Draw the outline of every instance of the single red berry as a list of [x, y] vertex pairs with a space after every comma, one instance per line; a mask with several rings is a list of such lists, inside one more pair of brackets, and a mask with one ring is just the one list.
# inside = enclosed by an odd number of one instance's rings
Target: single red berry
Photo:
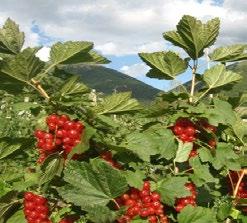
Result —
[[136, 201], [132, 199], [129, 199], [125, 201], [125, 205], [128, 206], [130, 206], [131, 207], [136, 205]]
[[139, 192], [140, 197], [142, 197], [142, 198], [150, 195], [150, 191], [148, 190], [143, 190]]
[[192, 126], [188, 126], [185, 130], [185, 132], [187, 135], [188, 136], [194, 136], [196, 132], [196, 129]]
[[147, 209], [144, 209], [140, 210], [140, 216], [142, 217], [146, 217], [150, 214], [149, 213]]
[[65, 125], [63, 126], [65, 130], [69, 130], [73, 129], [74, 125], [75, 124], [71, 121], [67, 121], [63, 124]]
[[44, 133], [46, 133], [40, 130], [36, 130], [34, 134], [36, 138], [42, 139], [44, 137]]
[[148, 221], [151, 223], [157, 223], [158, 221], [156, 216], [154, 215], [148, 217]]
[[159, 194], [156, 192], [152, 192], [151, 197], [153, 202], [154, 201], [160, 201], [161, 198], [160, 194]]
[[150, 188], [151, 186], [149, 181], [144, 181], [143, 186], [143, 190], [151, 191], [150, 190]]
[[182, 126], [176, 125], [173, 127], [173, 133], [174, 131], [175, 135], [180, 135], [184, 133], [184, 128]]
[[52, 123], [56, 124], [58, 119], [58, 116], [54, 114], [50, 115], [49, 115], [46, 120], [46, 121], [48, 125]]

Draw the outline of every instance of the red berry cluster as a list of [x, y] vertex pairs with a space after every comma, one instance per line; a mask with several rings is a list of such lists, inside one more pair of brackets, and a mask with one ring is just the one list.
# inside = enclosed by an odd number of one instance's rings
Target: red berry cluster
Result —
[[188, 183], [184, 186], [191, 192], [191, 196], [189, 196], [182, 198], [177, 199], [176, 202], [175, 210], [178, 212], [180, 212], [185, 206], [189, 205], [196, 206], [196, 196], [197, 194], [195, 185], [192, 183]]
[[39, 195], [37, 195], [31, 192], [26, 192], [24, 195], [24, 211], [25, 217], [28, 223], [52, 223], [49, 219], [49, 210], [48, 206], [47, 199]]
[[111, 151], [104, 151], [100, 153], [100, 157], [106, 161], [113, 167], [117, 169], [121, 169], [122, 168], [121, 163], [120, 165], [117, 161], [113, 160], [113, 157]]
[[186, 142], [192, 142], [196, 140], [196, 127], [194, 123], [187, 118], [179, 118], [176, 122], [172, 129], [174, 133], [181, 141]]
[[[179, 118], [176, 122], [174, 126], [172, 128], [173, 133], [182, 141], [185, 142], [194, 142], [197, 140], [196, 139], [200, 138], [204, 141], [205, 140], [203, 134], [199, 134], [206, 130], [212, 133], [216, 133], [217, 130], [216, 127], [208, 123], [207, 119], [202, 119], [195, 123], [194, 123], [190, 120], [187, 118]], [[216, 141], [215, 139], [211, 137], [208, 141], [206, 138], [206, 141], [210, 147], [215, 148], [216, 146]], [[198, 147], [195, 143], [189, 157], [193, 157], [198, 155], [197, 150]]]
[[139, 216], [144, 219], [146, 219], [151, 223], [168, 223], [168, 219], [164, 212], [164, 208], [160, 200], [162, 200], [161, 199], [160, 195], [156, 192], [151, 192], [150, 189], [150, 182], [145, 180], [142, 190], [140, 190], [133, 188], [130, 189], [129, 192], [123, 195], [119, 198], [117, 200], [118, 205], [121, 206], [126, 206], [127, 210], [125, 214], [119, 219], [118, 218], [118, 223], [126, 223], [132, 221], [130, 220], [136, 217]]
[[66, 157], [76, 145], [80, 142], [84, 127], [84, 126], [81, 122], [77, 121], [70, 120], [70, 118], [66, 115], [59, 115], [53, 114], [47, 117], [46, 122], [48, 126], [48, 132], [40, 130], [35, 130], [35, 136], [37, 139], [37, 146], [39, 150], [40, 156], [37, 163], [42, 163], [48, 155], [58, 151], [64, 151], [64, 155], [66, 159]]

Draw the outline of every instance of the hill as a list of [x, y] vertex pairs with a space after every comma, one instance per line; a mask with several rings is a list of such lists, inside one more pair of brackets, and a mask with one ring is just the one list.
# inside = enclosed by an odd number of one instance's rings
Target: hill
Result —
[[161, 91], [140, 81], [127, 75], [112, 69], [101, 66], [95, 65], [80, 65], [72, 65], [68, 66], [64, 69], [69, 72], [80, 76], [83, 83], [84, 83], [91, 88], [95, 89], [99, 92], [102, 92], [106, 94], [109, 94], [115, 91], [120, 92], [127, 91], [131, 91], [133, 96], [137, 99], [143, 101], [148, 101], [153, 100], [156, 94]]

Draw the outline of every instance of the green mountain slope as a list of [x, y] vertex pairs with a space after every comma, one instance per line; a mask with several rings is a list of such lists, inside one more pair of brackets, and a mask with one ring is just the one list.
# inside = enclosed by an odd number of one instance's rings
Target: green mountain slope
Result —
[[80, 76], [83, 83], [84, 83], [91, 88], [95, 89], [100, 92], [107, 94], [109, 94], [115, 91], [119, 92], [126, 91], [131, 91], [133, 96], [139, 100], [144, 101], [149, 101], [154, 99], [155, 95], [161, 91], [140, 81], [127, 75], [112, 69], [101, 66], [91, 65], [73, 65], [65, 68], [64, 69], [69, 72]]
[[244, 62], [235, 63], [231, 65], [228, 66], [228, 70], [229, 69], [240, 74], [241, 74], [242, 78], [243, 76], [242, 80], [235, 84], [231, 90], [232, 91], [226, 92], [229, 95], [235, 95], [239, 93], [246, 92], [247, 92], [247, 61], [242, 61]]

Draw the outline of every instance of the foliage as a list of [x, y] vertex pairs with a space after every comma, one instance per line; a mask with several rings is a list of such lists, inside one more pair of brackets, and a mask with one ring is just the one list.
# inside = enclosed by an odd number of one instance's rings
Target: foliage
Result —
[[[160, 93], [152, 104], [142, 105], [128, 93], [114, 93], [105, 97], [87, 87], [78, 77], [70, 73], [68, 66], [77, 67], [83, 64], [102, 64], [110, 62], [93, 50], [93, 43], [85, 41], [72, 41], [55, 43], [51, 48], [50, 61], [44, 62], [35, 56], [39, 48], [23, 48], [24, 35], [13, 21], [8, 19], [0, 32], [0, 52], [2, 60], [0, 66], [1, 95], [0, 108], [0, 222], [6, 223], [17, 222], [24, 223], [29, 215], [27, 206], [26, 192], [30, 191], [39, 198], [45, 197], [50, 209], [49, 217], [53, 223], [61, 223], [63, 219], [76, 217], [73, 222], [87, 223], [134, 222], [138, 223], [157, 222], [200, 223], [246, 223], [246, 176], [247, 126], [240, 111], [246, 100], [246, 94], [222, 96], [221, 92], [227, 92], [229, 88], [241, 79], [241, 75], [236, 71], [226, 70], [227, 62], [246, 60], [245, 45], [238, 44], [215, 49], [210, 55], [211, 60], [215, 61], [212, 67], [199, 74], [198, 67], [206, 48], [212, 46], [216, 40], [219, 32], [219, 19], [213, 19], [204, 23], [191, 16], [183, 16], [175, 31], [164, 32], [164, 38], [185, 51], [186, 57], [175, 52], [139, 53], [140, 58], [151, 68], [146, 76], [159, 79], [173, 79], [190, 68], [192, 76], [190, 91], [164, 93]], [[41, 145], [36, 140], [37, 130], [45, 135], [45, 143], [51, 140], [60, 148], [53, 152], [41, 163], [37, 163]], [[84, 129], [79, 141], [65, 149], [61, 144], [72, 143], [66, 134], [73, 135], [73, 125], [79, 121], [83, 124]], [[145, 209], [133, 215], [129, 194], [135, 195]], [[69, 117], [74, 123], [67, 121], [61, 124], [61, 120], [49, 121], [51, 114], [59, 114], [55, 117]], [[62, 143], [58, 131], [59, 124], [64, 126], [63, 139]], [[146, 207], [145, 201], [150, 204], [150, 198], [156, 207]], [[151, 183], [151, 193], [147, 191], [144, 185]], [[197, 92], [195, 85], [200, 81], [202, 88]], [[53, 133], [54, 138], [50, 139], [49, 131]], [[159, 211], [161, 213], [157, 219], [155, 214]], [[190, 187], [196, 188], [193, 193]]]

